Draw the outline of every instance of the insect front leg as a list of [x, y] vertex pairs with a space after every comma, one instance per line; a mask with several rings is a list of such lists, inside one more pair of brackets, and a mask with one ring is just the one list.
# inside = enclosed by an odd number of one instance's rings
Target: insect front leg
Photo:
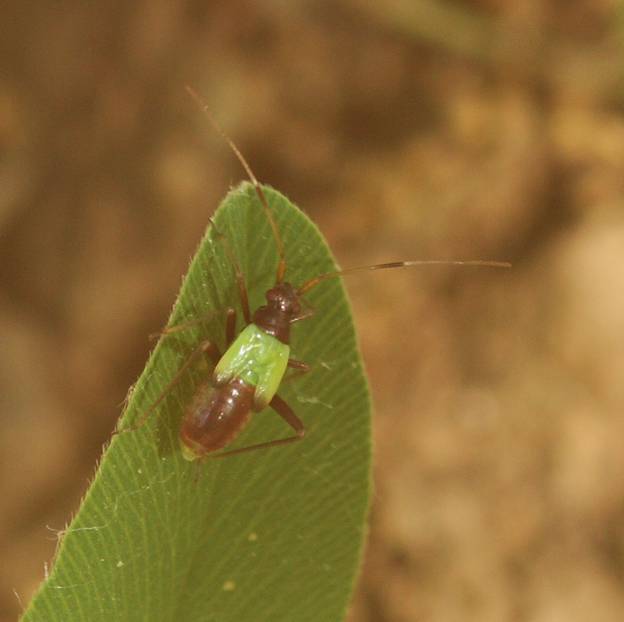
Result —
[[276, 413], [281, 416], [295, 432], [294, 436], [269, 441], [237, 449], [227, 451], [216, 454], [207, 454], [204, 458], [220, 458], [254, 450], [266, 448], [290, 443], [302, 439], [305, 435], [306, 431], [303, 423], [288, 404], [281, 398], [275, 394], [269, 405]]
[[307, 319], [311, 317], [315, 314], [315, 310], [312, 306], [305, 302], [306, 301], [300, 300], [301, 303], [304, 307], [299, 315], [292, 317], [290, 321], [291, 324]]

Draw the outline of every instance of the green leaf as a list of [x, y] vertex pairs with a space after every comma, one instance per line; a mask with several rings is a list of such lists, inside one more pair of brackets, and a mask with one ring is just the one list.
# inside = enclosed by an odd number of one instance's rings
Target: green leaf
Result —
[[[304, 296], [316, 311], [314, 317], [293, 325], [292, 356], [312, 364], [312, 372], [284, 383], [279, 391], [305, 423], [308, 434], [302, 441], [197, 464], [184, 461], [178, 447], [178, 430], [183, 411], [200, 379], [211, 371], [206, 364], [192, 365], [142, 428], [117, 435], [105, 452], [93, 482], [77, 514], [62, 539], [53, 568], [24, 615], [23, 621], [209, 621], [333, 622], [344, 618], [361, 554], [370, 489], [370, 403], [347, 299], [340, 279], [330, 279]], [[205, 318], [161, 339], [132, 393], [121, 426], [128, 426], [146, 411], [202, 339], [214, 340], [223, 347], [225, 311], [231, 305], [239, 311], [238, 330], [243, 325], [233, 267], [218, 236], [209, 228], [185, 278], [169, 326]], [[259, 306], [275, 278], [277, 255], [269, 224], [251, 185], [246, 182], [228, 195], [214, 217], [217, 228], [226, 235], [247, 280], [252, 308]], [[316, 227], [277, 191], [264, 188], [284, 239], [288, 264], [287, 279], [297, 286], [311, 276], [334, 269], [332, 257]], [[256, 415], [232, 448], [290, 435], [292, 430], [271, 410]]]

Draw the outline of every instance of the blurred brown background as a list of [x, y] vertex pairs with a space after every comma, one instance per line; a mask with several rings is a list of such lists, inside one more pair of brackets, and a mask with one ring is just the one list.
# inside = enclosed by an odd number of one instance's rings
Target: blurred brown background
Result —
[[236, 161], [187, 97], [183, 85], [193, 83], [248, 158], [260, 179], [282, 190], [319, 224], [343, 266], [408, 258], [491, 258], [513, 260], [513, 271], [434, 269], [354, 276], [348, 283], [376, 406], [376, 489], [366, 561], [350, 614], [352, 622], [471, 621], [619, 621], [624, 619], [624, 286], [624, 13], [616, 0], [452, 0], [205, 2], [11, 3], [3, 7], [0, 63], [0, 424], [0, 620], [13, 620], [40, 580], [55, 548], [55, 533], [77, 507], [129, 387], [141, 371], [149, 349], [147, 335], [163, 326], [190, 257], [217, 203], [229, 187], [244, 177]]

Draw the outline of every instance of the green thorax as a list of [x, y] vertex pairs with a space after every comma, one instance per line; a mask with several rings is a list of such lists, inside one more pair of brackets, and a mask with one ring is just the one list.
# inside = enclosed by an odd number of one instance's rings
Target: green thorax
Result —
[[221, 385], [236, 377], [241, 379], [246, 383], [255, 387], [254, 404], [254, 410], [260, 410], [267, 406], [277, 391], [284, 375], [289, 357], [290, 347], [251, 323], [237, 337], [219, 361], [214, 371], [214, 379], [217, 385]]

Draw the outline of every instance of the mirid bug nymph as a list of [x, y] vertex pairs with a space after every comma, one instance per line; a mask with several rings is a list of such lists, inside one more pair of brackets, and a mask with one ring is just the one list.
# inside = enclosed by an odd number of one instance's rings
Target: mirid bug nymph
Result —
[[[156, 408], [199, 356], [208, 355], [214, 364], [211, 376], [199, 385], [185, 410], [180, 429], [179, 441], [183, 457], [190, 461], [209, 457], [218, 458], [258, 449], [291, 443], [305, 437], [305, 426], [293, 410], [277, 393], [287, 368], [308, 372], [310, 368], [306, 363], [290, 357], [290, 329], [293, 324], [313, 315], [302, 298], [306, 293], [324, 281], [360, 271], [402, 268], [435, 264], [471, 266], [510, 267], [508, 263], [495, 261], [455, 261], [427, 260], [392, 262], [329, 272], [315, 276], [296, 286], [285, 280], [287, 266], [281, 234], [261, 186], [248, 163], [233, 142], [214, 120], [207, 106], [194, 90], [187, 86], [189, 93], [202, 109], [215, 129], [226, 141], [247, 173], [268, 220], [279, 257], [274, 285], [266, 293], [266, 304], [251, 312], [244, 276], [226, 237], [211, 223], [217, 236], [222, 240], [226, 252], [234, 268], [245, 326], [236, 337], [236, 310], [227, 308], [225, 329], [226, 347], [224, 354], [212, 340], [203, 340], [188, 358], [156, 400], [130, 429], [138, 428]], [[263, 411], [269, 405], [295, 432], [290, 436], [223, 451], [243, 430], [253, 413]], [[163, 330], [164, 335], [180, 330], [185, 326], [174, 326]]]

